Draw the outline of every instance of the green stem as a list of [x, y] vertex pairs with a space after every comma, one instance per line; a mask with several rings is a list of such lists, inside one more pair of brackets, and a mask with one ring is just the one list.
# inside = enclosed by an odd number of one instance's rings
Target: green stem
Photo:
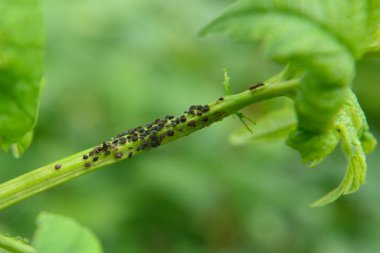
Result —
[[[84, 160], [83, 155], [88, 154], [93, 148], [88, 149], [41, 167], [30, 172], [8, 181], [0, 185], [0, 209], [4, 208], [40, 192], [73, 179], [98, 169], [106, 165], [112, 164], [119, 161], [127, 158], [129, 154], [133, 151], [133, 157], [143, 152], [142, 150], [136, 151], [137, 147], [141, 145], [141, 141], [132, 142], [131, 141], [112, 150], [112, 154], [99, 154], [99, 160], [94, 162], [90, 159]], [[179, 124], [171, 128], [165, 128], [161, 131], [172, 130], [175, 134], [172, 136], [167, 136], [162, 140], [161, 144], [165, 144], [190, 134], [204, 127], [221, 120], [226, 117], [237, 112], [247, 106], [260, 101], [281, 96], [292, 96], [299, 83], [298, 79], [282, 81], [283, 77], [281, 74], [269, 80], [262, 86], [220, 99], [209, 104], [209, 111], [200, 116], [187, 114], [187, 121]], [[116, 158], [116, 153], [122, 153], [122, 158]], [[91, 160], [91, 164], [88, 168], [84, 164]], [[57, 164], [61, 165], [59, 169], [54, 168]], [[188, 124], [189, 121], [193, 121], [190, 127]]]
[[14, 238], [0, 234], [0, 248], [6, 249], [7, 250], [11, 252], [18, 253], [36, 253], [36, 250], [32, 247], [24, 242], [16, 238]]

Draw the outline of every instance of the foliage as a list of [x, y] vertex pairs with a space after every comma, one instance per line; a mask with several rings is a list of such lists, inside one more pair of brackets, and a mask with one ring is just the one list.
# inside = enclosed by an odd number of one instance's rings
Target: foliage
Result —
[[43, 70], [44, 46], [44, 30], [41, 13], [38, 0], [25, 0], [9, 1], [7, 0], [0, 3], [0, 111], [0, 146], [5, 150], [11, 148], [14, 156], [19, 157], [30, 144], [33, 136], [33, 129], [36, 123], [37, 113], [41, 88], [41, 81]]
[[83, 227], [70, 218], [59, 215], [44, 212], [39, 215], [37, 219], [38, 227], [35, 233], [32, 245], [33, 245], [37, 252], [42, 253], [62, 253], [66, 252], [81, 253], [99, 253], [103, 252], [100, 243], [93, 233], [86, 228]]
[[[337, 201], [334, 205], [321, 209], [306, 209], [305, 205], [313, 195], [323, 192], [331, 186], [343, 165], [336, 156], [326, 159], [319, 172], [301, 170], [293, 154], [282, 145], [268, 146], [264, 144], [233, 148], [222, 140], [229, 130], [236, 128], [236, 121], [227, 121], [222, 128], [216, 126], [194, 135], [185, 142], [179, 142], [128, 163], [119, 163], [112, 166], [113, 171], [98, 172], [2, 211], [0, 230], [30, 236], [34, 217], [42, 208], [60, 210], [95, 229], [109, 252], [205, 252], [216, 251], [237, 252], [374, 252], [379, 248], [378, 203], [373, 201], [378, 194], [377, 182], [380, 174], [372, 169], [368, 185], [357, 195]], [[244, 89], [253, 78], [260, 81], [278, 70], [277, 66], [267, 62], [256, 51], [254, 61], [249, 61], [253, 53], [248, 44], [232, 45], [222, 37], [201, 42], [193, 38], [194, 31], [227, 1], [190, 1], [187, 14], [178, 11], [184, 4], [169, 1], [135, 1], [73, 1], [48, 1], [44, 3], [48, 30], [48, 84], [42, 101], [40, 122], [37, 129], [34, 147], [18, 163], [0, 153], [3, 180], [11, 178], [44, 161], [50, 161], [93, 144], [125, 127], [151, 120], [152, 116], [174, 111], [196, 101], [207, 101], [220, 91], [220, 70], [227, 64], [234, 83], [232, 89]], [[360, 62], [358, 85], [362, 95], [359, 99], [375, 129], [378, 124], [378, 104], [376, 83], [378, 63], [369, 61]], [[257, 136], [271, 139], [287, 135], [294, 127], [291, 120], [288, 124], [275, 116], [256, 121], [256, 116], [272, 106], [276, 101], [270, 103], [255, 105], [252, 109], [256, 123], [252, 137], [246, 130], [240, 140], [244, 142]], [[349, 111], [340, 110], [338, 114], [350, 114], [349, 127], [338, 135], [348, 146], [351, 141], [353, 146], [344, 149], [349, 156], [356, 157], [357, 140], [344, 137], [362, 133], [363, 126], [355, 125], [360, 107]], [[377, 153], [369, 162], [374, 168], [379, 162]], [[259, 132], [272, 125], [276, 131]], [[364, 152], [375, 142], [365, 142]], [[355, 100], [345, 100], [344, 106], [351, 103], [355, 107]], [[366, 55], [376, 51], [375, 42]], [[361, 166], [363, 161], [356, 158], [351, 160]], [[370, 135], [363, 134], [361, 140], [370, 139]], [[274, 123], [279, 119], [283, 127]]]
[[[291, 133], [287, 141], [288, 145], [299, 151], [304, 162], [310, 166], [314, 166], [318, 164], [335, 149], [341, 136], [337, 132], [337, 125], [344, 124], [351, 119], [351, 114], [342, 112], [345, 103], [352, 103], [353, 96], [349, 89], [353, 81], [355, 69], [355, 62], [362, 57], [374, 39], [374, 35], [380, 20], [379, 10], [380, 5], [378, 1], [326, 1], [280, 1], [240, 0], [204, 29], [201, 34], [206, 34], [213, 31], [227, 31], [234, 39], [248, 41], [261, 41], [267, 54], [276, 61], [288, 64], [289, 71], [302, 76], [302, 83], [294, 98], [298, 121], [298, 128]], [[333, 201], [343, 193], [353, 192], [359, 189], [360, 184], [364, 183], [364, 173], [366, 169], [365, 156], [362, 151], [359, 156], [355, 151], [355, 160], [360, 160], [360, 166], [352, 166], [352, 152], [349, 152], [350, 167], [342, 183], [336, 191], [316, 203], [322, 205]], [[362, 135], [371, 136], [367, 129], [351, 132], [351, 138], [360, 139]], [[360, 125], [366, 125], [365, 116], [361, 117]], [[355, 103], [357, 110], [361, 111], [359, 104]], [[369, 142], [375, 143], [374, 138], [370, 137]], [[347, 136], [342, 139], [346, 143]], [[345, 18], [350, 15], [350, 19]], [[352, 180], [357, 183], [352, 184]]]

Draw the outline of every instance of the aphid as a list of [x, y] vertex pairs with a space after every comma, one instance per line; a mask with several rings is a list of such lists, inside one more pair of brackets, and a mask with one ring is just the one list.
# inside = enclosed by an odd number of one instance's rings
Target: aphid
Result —
[[86, 155], [83, 155], [83, 158], [84, 160], [88, 159], [88, 155], [84, 154]]
[[128, 158], [131, 159], [133, 155], [133, 152], [131, 152], [128, 154]]
[[142, 150], [142, 146], [141, 145], [137, 147], [136, 151], [141, 151]]
[[91, 165], [91, 163], [90, 162], [86, 162], [84, 166], [86, 167], [90, 167]]
[[253, 90], [263, 86], [265, 85], [262, 83], [255, 83], [257, 84], [253, 84], [249, 86], [249, 90]]
[[57, 170], [60, 169], [62, 167], [61, 164], [57, 164], [53, 167]]
[[180, 117], [180, 121], [183, 123], [184, 122], [186, 122], [186, 118], [185, 115], [181, 115]]
[[221, 97], [217, 100], [222, 101], [225, 99], [222, 97]]
[[132, 138], [133, 143], [134, 142], [138, 140], [138, 136], [134, 135]]
[[174, 135], [174, 131], [170, 130], [169, 130], [165, 133], [169, 136], [173, 136]]
[[203, 122], [208, 122], [208, 117], [205, 117], [203, 118], [202, 119]]
[[123, 154], [121, 152], [118, 152], [115, 154], [115, 158], [120, 159], [121, 158]]
[[202, 111], [203, 112], [205, 113], [209, 111], [209, 107], [210, 106], [207, 105], [203, 106]]
[[113, 144], [117, 144], [119, 140], [118, 139], [114, 139], [112, 142]]
[[202, 110], [202, 105], [197, 105], [196, 108], [198, 110]]
[[89, 153], [89, 157], [90, 156], [94, 155], [94, 151], [90, 151]]
[[202, 115], [202, 111], [197, 111], [197, 115], [200, 116]]
[[193, 120], [192, 120], [188, 122], [187, 125], [187, 126], [196, 127], [196, 122]]
[[107, 150], [104, 152], [105, 157], [106, 156], [107, 156], [111, 154], [111, 151]]
[[99, 157], [97, 157], [97, 156], [93, 158], [94, 163], [95, 162], [98, 161]]

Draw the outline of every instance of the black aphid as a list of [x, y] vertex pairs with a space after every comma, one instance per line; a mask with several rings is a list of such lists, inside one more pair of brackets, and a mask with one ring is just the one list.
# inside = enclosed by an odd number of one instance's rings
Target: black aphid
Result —
[[180, 117], [180, 121], [183, 123], [184, 122], [186, 122], [186, 118], [185, 115], [181, 115]]
[[169, 130], [165, 133], [169, 136], [173, 136], [174, 135], [174, 131], [170, 130]]
[[203, 118], [202, 119], [203, 122], [208, 122], [208, 117], [205, 117]]
[[133, 152], [130, 152], [128, 155], [129, 160], [131, 157], [132, 159], [133, 153]]
[[91, 163], [90, 162], [86, 162], [84, 166], [86, 167], [90, 167], [91, 165]]
[[217, 100], [222, 101], [225, 99], [222, 97], [221, 97]]
[[57, 170], [60, 169], [62, 167], [61, 164], [57, 164], [53, 167]]
[[107, 150], [104, 152], [105, 157], [106, 156], [107, 156], [111, 154], [111, 151]]
[[250, 85], [248, 89], [251, 90], [257, 89], [258, 88], [264, 86], [264, 84], [262, 83], [258, 83]]
[[192, 127], [196, 127], [196, 122], [193, 120], [192, 120], [188, 122], [187, 125], [188, 126]]
[[93, 158], [94, 163], [95, 162], [98, 161], [99, 157], [97, 157], [97, 156]]
[[83, 155], [83, 158], [84, 160], [88, 159], [88, 155], [84, 154], [86, 155]]
[[89, 153], [89, 157], [90, 156], [94, 155], [94, 151], [90, 151]]
[[210, 106], [207, 105], [203, 106], [202, 111], [203, 112], [205, 113], [209, 111], [209, 107]]
[[121, 158], [123, 154], [121, 152], [118, 152], [115, 154], [115, 158], [120, 159]]

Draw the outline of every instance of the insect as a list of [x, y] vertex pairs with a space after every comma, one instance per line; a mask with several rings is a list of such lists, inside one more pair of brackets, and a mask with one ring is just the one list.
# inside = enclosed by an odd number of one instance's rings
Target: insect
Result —
[[257, 89], [258, 88], [264, 86], [264, 84], [262, 83], [258, 83], [250, 85], [248, 89], [251, 90]]

